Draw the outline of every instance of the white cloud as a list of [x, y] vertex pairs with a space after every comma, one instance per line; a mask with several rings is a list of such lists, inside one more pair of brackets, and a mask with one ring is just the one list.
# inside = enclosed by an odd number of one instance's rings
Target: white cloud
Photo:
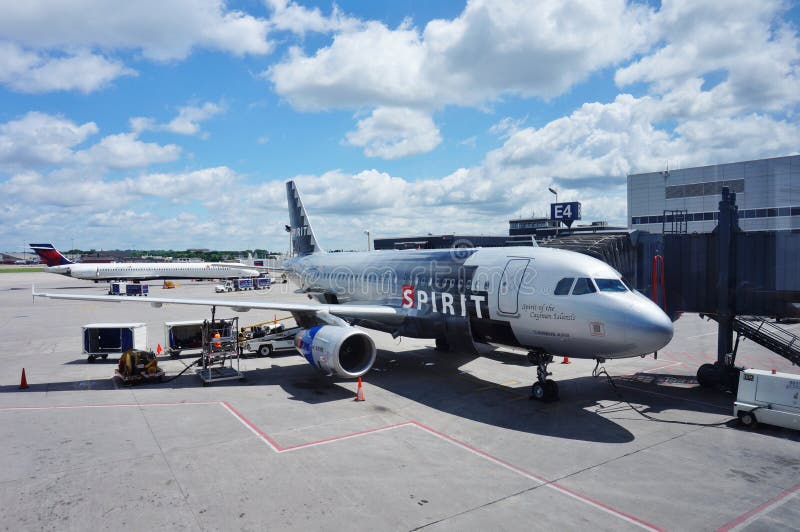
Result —
[[205, 138], [207, 135], [201, 132], [200, 123], [209, 119], [225, 111], [225, 105], [210, 102], [206, 102], [201, 105], [188, 105], [180, 108], [177, 116], [169, 122], [165, 124], [158, 124], [153, 118], [147, 117], [134, 117], [130, 119], [131, 130], [137, 133], [147, 130], [155, 130], [166, 131], [178, 134], [187, 135], [197, 135], [199, 134]]
[[74, 148], [99, 131], [94, 121], [79, 125], [62, 117], [36, 112], [29, 112], [21, 118], [0, 124], [0, 165], [6, 165], [24, 167], [70, 162]]
[[159, 173], [149, 174], [125, 180], [127, 190], [136, 195], [162, 197], [167, 198], [176, 203], [211, 199], [215, 199], [226, 193], [220, 191], [230, 190], [230, 188], [238, 178], [237, 174], [229, 168], [224, 166], [198, 170], [184, 173]]
[[79, 164], [99, 168], [130, 168], [147, 166], [151, 164], [173, 161], [179, 158], [181, 150], [177, 145], [172, 144], [164, 145], [144, 142], [137, 139], [137, 132], [110, 135], [105, 137], [88, 149], [79, 151], [74, 154], [75, 161]]
[[795, 29], [786, 24], [781, 17], [786, 5], [778, 0], [766, 0], [759, 2], [736, 0], [721, 3], [675, 0], [664, 3], [654, 18], [651, 30], [656, 38], [663, 43], [648, 54], [618, 70], [615, 76], [616, 83], [623, 87], [639, 82], [648, 83], [655, 94], [668, 94], [688, 85], [700, 90], [705, 76], [720, 78], [719, 83], [710, 90], [706, 87], [707, 104], [714, 107], [716, 113], [748, 112], [758, 110], [781, 110], [800, 102], [800, 42]]
[[342, 13], [338, 6], [334, 3], [330, 16], [325, 16], [318, 7], [310, 9], [289, 0], [266, 0], [267, 5], [272, 9], [272, 14], [269, 20], [271, 29], [275, 31], [289, 31], [301, 36], [308, 32], [327, 33], [357, 28], [361, 22]]
[[147, 59], [162, 60], [184, 59], [194, 48], [206, 48], [237, 54], [263, 54], [270, 51], [271, 44], [267, 39], [268, 21], [237, 11], [229, 10], [221, 0], [142, 0], [135, 2], [110, 2], [103, 0], [74, 0], [67, 2], [48, 2], [34, 0], [5, 3], [0, 21], [0, 39], [12, 40], [25, 46], [38, 49], [55, 49], [77, 47], [140, 51]]
[[473, 0], [455, 20], [431, 20], [421, 32], [406, 22], [394, 30], [374, 21], [337, 33], [331, 45], [308, 55], [295, 47], [284, 61], [272, 67], [265, 75], [274, 83], [276, 91], [299, 109], [372, 106], [410, 106], [431, 108], [449, 104], [474, 105], [509, 93], [548, 98], [559, 94], [594, 71], [624, 59], [649, 41], [644, 28], [652, 12], [640, 6], [629, 6], [622, 0], [607, 0], [603, 2], [566, 2], [558, 0], [539, 2], [532, 6], [523, 2]]
[[26, 51], [15, 44], [6, 42], [0, 42], [0, 83], [15, 91], [33, 93], [76, 90], [85, 93], [89, 93], [104, 87], [118, 77], [136, 75], [135, 71], [125, 67], [122, 63], [85, 51], [69, 54], [54, 55], [45, 53]]
[[365, 148], [364, 153], [370, 157], [380, 157], [386, 159], [393, 159], [431, 151], [441, 142], [441, 137], [431, 117], [427, 113], [405, 108], [377, 108], [366, 118], [358, 121], [357, 129], [346, 134], [346, 142], [351, 145]]

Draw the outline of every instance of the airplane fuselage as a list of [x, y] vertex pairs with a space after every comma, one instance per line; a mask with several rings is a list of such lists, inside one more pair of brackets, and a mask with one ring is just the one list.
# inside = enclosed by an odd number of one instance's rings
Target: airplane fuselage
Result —
[[260, 274], [257, 269], [246, 267], [240, 264], [210, 263], [200, 262], [196, 263], [75, 263], [46, 267], [45, 272], [55, 273], [80, 279], [101, 281], [122, 280], [154, 280], [177, 279], [212, 279], [246, 277], [256, 277]]
[[294, 274], [302, 289], [325, 303], [388, 305], [402, 310], [407, 318], [398, 326], [362, 321], [361, 325], [401, 336], [444, 339], [463, 348], [465, 340], [544, 351], [550, 354], [580, 358], [611, 358], [635, 356], [654, 352], [668, 343], [673, 333], [672, 322], [659, 307], [637, 292], [629, 290], [621, 281], [618, 272], [603, 262], [581, 254], [557, 249], [513, 247], [507, 248], [393, 251], [311, 254], [288, 261], [286, 265]]

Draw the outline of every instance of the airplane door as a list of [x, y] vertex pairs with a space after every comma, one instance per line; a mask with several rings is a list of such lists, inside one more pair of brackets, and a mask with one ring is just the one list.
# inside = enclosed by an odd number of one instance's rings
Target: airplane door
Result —
[[525, 272], [531, 259], [513, 258], [509, 259], [502, 274], [498, 288], [498, 309], [499, 313], [509, 315], [514, 315], [518, 314], [518, 299], [520, 286]]

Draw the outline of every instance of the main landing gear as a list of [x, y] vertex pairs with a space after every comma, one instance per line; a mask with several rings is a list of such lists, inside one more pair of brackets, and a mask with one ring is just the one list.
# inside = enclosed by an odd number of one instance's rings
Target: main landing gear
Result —
[[541, 351], [529, 351], [528, 358], [531, 363], [537, 366], [537, 381], [532, 385], [531, 392], [531, 399], [548, 402], [557, 400], [559, 395], [557, 382], [546, 378], [552, 374], [547, 371], [547, 367], [553, 360], [553, 356]]

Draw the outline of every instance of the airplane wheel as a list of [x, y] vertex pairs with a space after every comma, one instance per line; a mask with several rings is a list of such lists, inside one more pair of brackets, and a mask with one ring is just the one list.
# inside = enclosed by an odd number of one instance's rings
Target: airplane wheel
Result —
[[535, 382], [532, 386], [531, 394], [532, 393], [531, 398], [540, 401], [544, 401], [546, 397], [546, 390], [544, 386], [539, 382]]
[[740, 422], [746, 427], [750, 428], [754, 427], [757, 423], [756, 417], [753, 412], [740, 412], [738, 416]]
[[553, 401], [558, 399], [559, 395], [559, 391], [558, 386], [556, 382], [548, 379], [545, 382], [544, 388], [545, 392], [545, 401]]
[[715, 365], [708, 363], [702, 365], [698, 368], [697, 375], [697, 380], [700, 385], [707, 388], [714, 387], [717, 383], [718, 379], [717, 378]]

